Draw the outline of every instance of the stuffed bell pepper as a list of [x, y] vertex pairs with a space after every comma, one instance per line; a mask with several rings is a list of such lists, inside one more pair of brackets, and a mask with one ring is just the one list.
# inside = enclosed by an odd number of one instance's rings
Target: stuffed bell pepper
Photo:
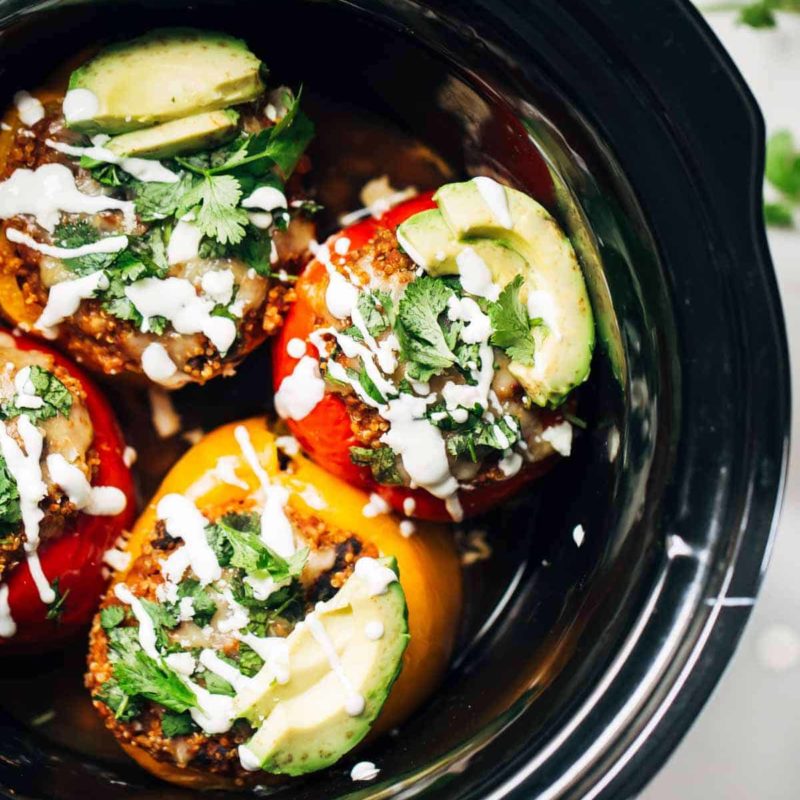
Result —
[[444, 186], [434, 196], [424, 195], [397, 206], [378, 219], [368, 219], [338, 233], [321, 246], [297, 283], [297, 298], [273, 350], [276, 409], [313, 459], [336, 475], [377, 494], [399, 512], [426, 519], [459, 520], [495, 506], [545, 470], [559, 456], [569, 456], [572, 444], [571, 393], [589, 374], [594, 338], [593, 317], [581, 269], [569, 240], [548, 212], [530, 197], [485, 177]]
[[133, 484], [126, 462], [125, 446], [108, 403], [81, 371], [59, 354], [33, 340], [3, 332], [0, 336], [0, 652], [47, 650], [89, 622], [106, 583], [104, 558], [136, 516]]
[[245, 43], [226, 34], [188, 29], [166, 29], [108, 47], [85, 59], [67, 76], [32, 94], [18, 91], [0, 137], [0, 219], [4, 220], [0, 248], [0, 312], [13, 324], [57, 342], [86, 367], [105, 374], [139, 376], [171, 388], [232, 373], [238, 363], [279, 326], [292, 294], [289, 273], [300, 268], [313, 230], [300, 189], [301, 173], [309, 169], [304, 153], [314, 128], [299, 109], [298, 98], [286, 87], [267, 88], [267, 68]]
[[297, 454], [294, 439], [281, 452], [263, 419], [227, 425], [206, 436], [176, 464], [138, 522], [128, 543], [129, 566], [116, 574], [92, 628], [86, 682], [98, 710], [127, 753], [148, 770], [165, 780], [196, 788], [267, 783], [320, 770], [336, 762], [367, 736], [396, 726], [432, 691], [446, 669], [453, 645], [461, 603], [459, 560], [445, 531], [426, 524], [410, 539], [402, 535], [393, 515], [364, 516], [367, 497]]

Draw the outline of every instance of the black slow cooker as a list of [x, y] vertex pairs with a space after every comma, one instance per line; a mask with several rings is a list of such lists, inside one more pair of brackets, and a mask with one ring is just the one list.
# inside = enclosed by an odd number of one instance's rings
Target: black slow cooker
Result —
[[[755, 102], [727, 55], [690, 4], [681, 0], [261, 0], [0, 0], [0, 66], [6, 102], [17, 88], [34, 86], [62, 61], [92, 43], [172, 24], [224, 29], [246, 38], [280, 77], [304, 85], [309, 101], [338, 118], [338, 138], [347, 148], [347, 114], [361, 113], [434, 149], [457, 175], [491, 174], [540, 198], [566, 226], [582, 260], [598, 322], [599, 345], [591, 382], [581, 396], [579, 412], [589, 423], [572, 457], [515, 503], [475, 523], [487, 532], [493, 558], [465, 570], [468, 609], [457, 656], [442, 688], [404, 727], [365, 751], [382, 769], [374, 784], [354, 784], [344, 766], [263, 792], [283, 798], [617, 798], [634, 796], [665, 760], [699, 712], [734, 650], [765, 569], [785, 472], [789, 418], [788, 360], [781, 310], [762, 223], [763, 123]], [[0, 698], [0, 794], [10, 798], [181, 798], [189, 793], [160, 784], [115, 755], [88, 755], [78, 736], [53, 736], [23, 720], [14, 696], [31, 676], [43, 687], [80, 682], [80, 657], [69, 651], [36, 660], [4, 658]], [[178, 404], [208, 426], [259, 410], [268, 402], [265, 354], [259, 354], [234, 379], [180, 393]], [[403, 159], [387, 157], [387, 171], [403, 174]]]

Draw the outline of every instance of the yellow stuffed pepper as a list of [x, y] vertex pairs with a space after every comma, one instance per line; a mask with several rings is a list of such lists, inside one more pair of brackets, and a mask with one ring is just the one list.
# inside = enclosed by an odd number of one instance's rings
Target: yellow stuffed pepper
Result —
[[429, 695], [445, 672], [452, 651], [461, 605], [459, 561], [447, 532], [433, 525], [419, 525], [414, 536], [403, 537], [398, 520], [373, 504], [366, 495], [326, 473], [296, 452], [289, 438], [282, 449], [261, 418], [224, 426], [204, 438], [175, 465], [137, 523], [127, 544], [128, 565], [116, 575], [92, 627], [87, 681], [95, 706], [126, 751], [147, 769], [167, 781], [200, 788], [272, 782], [280, 775], [301, 775], [331, 766], [366, 737], [395, 727]]

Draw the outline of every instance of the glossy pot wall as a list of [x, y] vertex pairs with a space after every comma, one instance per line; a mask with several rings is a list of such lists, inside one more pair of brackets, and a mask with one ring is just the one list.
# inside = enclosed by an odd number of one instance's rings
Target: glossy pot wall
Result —
[[[489, 533], [496, 556], [478, 571], [467, 571], [468, 592], [482, 599], [468, 610], [458, 657], [440, 692], [396, 734], [366, 751], [382, 770], [373, 784], [352, 784], [345, 765], [274, 790], [279, 797], [580, 798], [632, 796], [645, 784], [694, 720], [734, 650], [750, 608], [729, 598], [754, 598], [766, 563], [785, 469], [789, 415], [788, 364], [781, 311], [760, 216], [764, 126], [752, 97], [712, 34], [688, 3], [671, 0], [473, 0], [421, 2], [410, 0], [139, 2], [0, 2], [0, 67], [6, 92], [35, 84], [64, 58], [94, 41], [173, 23], [222, 28], [246, 37], [279, 75], [330, 105], [367, 109], [431, 145], [461, 174], [490, 173], [539, 197], [567, 227], [582, 259], [598, 320], [599, 345], [591, 383], [581, 395], [579, 413], [590, 423], [573, 456], [518, 502], [477, 523]], [[73, 800], [80, 797], [155, 798], [189, 796], [157, 784], [130, 764], [84, 756], [5, 715], [0, 719], [0, 785], [6, 796]], [[266, 382], [248, 366], [237, 380], [186, 392], [183, 403], [205, 409], [209, 426], [260, 407]], [[580, 547], [572, 533], [579, 524], [586, 534]]]

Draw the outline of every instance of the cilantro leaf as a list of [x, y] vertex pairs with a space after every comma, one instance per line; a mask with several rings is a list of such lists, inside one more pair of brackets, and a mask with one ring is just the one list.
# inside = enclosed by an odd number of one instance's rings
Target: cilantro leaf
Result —
[[98, 160], [86, 155], [80, 157], [79, 166], [90, 171], [93, 179], [104, 185], [115, 187], [125, 186], [133, 183], [135, 179], [128, 173], [121, 169], [119, 165]]
[[229, 682], [212, 672], [207, 671], [202, 673], [202, 679], [204, 684], [204, 688], [212, 694], [229, 696], [232, 697], [236, 695], [236, 691]]
[[363, 319], [368, 332], [375, 338], [390, 328], [393, 322], [393, 303], [390, 293], [380, 290], [360, 292], [357, 304], [357, 309]]
[[442, 281], [428, 276], [424, 276], [408, 285], [399, 303], [395, 330], [401, 349], [401, 356], [410, 366], [409, 374], [416, 379], [425, 380], [437, 373], [452, 366], [456, 359], [447, 343], [443, 329], [439, 321], [439, 316], [445, 311], [449, 299], [454, 296], [453, 291]]
[[353, 376], [360, 384], [365, 394], [376, 402], [382, 405], [386, 403], [386, 399], [371, 378], [368, 373], [362, 359], [362, 365], [360, 371]]
[[57, 578], [50, 584], [55, 596], [53, 601], [47, 605], [46, 619], [51, 621], [60, 622], [62, 616], [65, 611], [65, 602], [69, 594], [70, 590], [68, 589], [62, 593], [59, 587], [59, 578]]
[[[197, 579], [187, 578], [180, 583], [178, 587], [178, 596], [179, 600], [187, 597], [191, 598], [194, 611], [193, 620], [196, 624], [202, 627], [210, 622], [217, 610], [217, 605], [210, 593], [209, 594]], [[177, 613], [177, 605], [172, 608], [172, 613]]]
[[180, 216], [193, 211], [195, 215], [195, 223], [205, 235], [217, 240], [222, 244], [236, 244], [244, 238], [249, 220], [246, 210], [238, 206], [243, 193], [238, 179], [230, 175], [207, 175], [192, 188], [181, 200], [178, 212]]
[[188, 712], [178, 713], [169, 711], [165, 711], [161, 720], [162, 733], [165, 738], [173, 738], [179, 736], [190, 735], [198, 729]]
[[256, 229], [252, 226], [248, 226], [247, 232], [237, 247], [236, 254], [247, 266], [253, 268], [260, 276], [270, 276], [272, 272], [271, 256], [272, 252], [272, 240], [267, 232]]
[[490, 450], [503, 451], [511, 447], [520, 439], [521, 433], [519, 425], [515, 419], [511, 417], [511, 422], [505, 417], [492, 421], [488, 421], [481, 418], [473, 417], [471, 423], [468, 427], [463, 427], [446, 438], [446, 446], [449, 453], [456, 458], [468, 458], [474, 462], [479, 460], [478, 448], [484, 448]]
[[5, 460], [0, 454], [0, 539], [9, 535], [17, 529], [21, 520], [21, 512], [19, 492], [16, 481], [9, 471]]
[[[97, 229], [88, 222], [82, 220], [77, 222], [61, 223], [54, 229], [53, 240], [57, 246], [67, 248], [76, 248], [99, 241], [102, 237]], [[64, 259], [63, 262], [67, 269], [79, 275], [86, 275], [109, 266], [117, 257], [117, 253], [95, 253], [73, 258]]]
[[370, 468], [376, 481], [382, 484], [399, 484], [403, 482], [397, 466], [397, 457], [394, 451], [388, 446], [384, 445], [376, 448], [350, 447], [350, 458], [353, 463], [359, 466], [366, 466]]
[[520, 291], [523, 281], [522, 277], [518, 275], [502, 290], [498, 299], [489, 306], [489, 316], [494, 331], [490, 340], [492, 344], [503, 349], [511, 359], [527, 366], [534, 366], [534, 341], [531, 329], [531, 323], [527, 310], [520, 300]]
[[127, 722], [132, 720], [142, 712], [142, 704], [140, 700], [125, 693], [113, 677], [105, 682], [93, 698], [103, 703], [114, 712], [116, 719]]
[[121, 659], [114, 664], [113, 671], [119, 687], [125, 694], [143, 697], [178, 713], [184, 712], [196, 705], [197, 700], [193, 691], [184, 684], [175, 672], [147, 655], [141, 650], [125, 653]]
[[160, 183], [156, 182], [142, 183], [136, 185], [134, 200], [136, 211], [141, 220], [145, 222], [150, 222], [164, 219], [175, 215], [185, 195], [192, 190], [197, 180], [190, 172], [180, 172], [178, 181], [170, 183]]
[[245, 642], [240, 642], [238, 654], [238, 669], [247, 677], [252, 677], [260, 671], [265, 661], [249, 646]]
[[302, 571], [308, 552], [307, 548], [297, 551], [290, 559], [284, 559], [264, 544], [257, 533], [243, 525], [239, 528], [235, 515], [227, 515], [214, 525], [215, 534], [224, 537], [230, 547], [228, 565], [242, 569], [248, 575], [267, 575], [277, 582], [298, 576]]
[[30, 366], [29, 379], [35, 390], [36, 395], [43, 400], [42, 406], [38, 408], [18, 407], [15, 401], [4, 403], [1, 410], [3, 418], [12, 418], [23, 414], [29, 417], [34, 422], [53, 418], [59, 414], [67, 418], [71, 411], [73, 398], [66, 386], [52, 373], [38, 366]]
[[101, 610], [100, 615], [100, 622], [102, 627], [107, 631], [112, 629], [119, 625], [125, 619], [126, 613], [124, 607], [117, 605], [109, 606]]
[[274, 126], [265, 129], [243, 141], [239, 141], [236, 147], [231, 149], [226, 160], [208, 170], [207, 174], [216, 175], [224, 173], [232, 173], [246, 182], [252, 183], [252, 178], [266, 175], [276, 166], [284, 180], [291, 175], [299, 159], [314, 135], [314, 125], [299, 109], [300, 93], [290, 101], [286, 115]]

